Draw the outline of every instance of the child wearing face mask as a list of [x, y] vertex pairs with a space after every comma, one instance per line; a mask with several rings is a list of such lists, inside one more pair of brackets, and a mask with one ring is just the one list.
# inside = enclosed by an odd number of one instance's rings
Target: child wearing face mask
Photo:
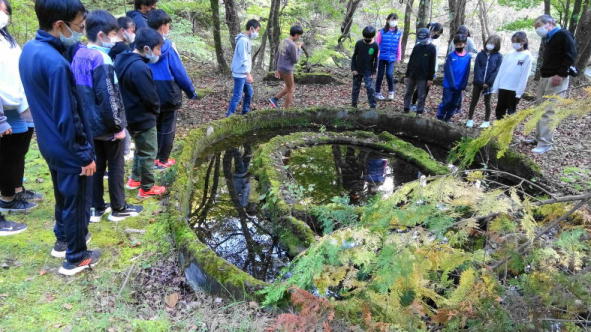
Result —
[[377, 63], [377, 58], [379, 49], [377, 43], [374, 42], [374, 38], [376, 34], [375, 28], [371, 26], [366, 26], [363, 30], [363, 39], [357, 41], [351, 61], [351, 69], [353, 76], [352, 103], [352, 107], [356, 108], [358, 104], [358, 100], [362, 82], [364, 81], [367, 93], [368, 101], [371, 110], [376, 108], [376, 101], [374, 93], [373, 77], [376, 73]]
[[455, 50], [447, 56], [444, 68], [443, 93], [443, 97], [436, 116], [441, 121], [449, 122], [454, 114], [457, 107], [462, 97], [462, 93], [466, 88], [470, 72], [471, 57], [468, 53], [465, 48], [467, 44], [467, 36], [459, 34], [453, 38]]
[[412, 51], [405, 76], [406, 86], [406, 92], [404, 100], [404, 112], [407, 113], [410, 111], [410, 106], [413, 92], [416, 90], [418, 95], [418, 101], [416, 111], [418, 116], [424, 112], [424, 106], [428, 87], [432, 85], [432, 82], [435, 75], [437, 53], [435, 46], [430, 43], [430, 34], [428, 28], [422, 28], [417, 31], [417, 43]]
[[[85, 119], [90, 125], [96, 158], [96, 172], [93, 177], [93, 196], [90, 222], [99, 222], [105, 214], [110, 212], [109, 221], [120, 221], [128, 217], [136, 216], [142, 211], [142, 207], [127, 204], [125, 199], [124, 184], [124, 139], [126, 135], [125, 129], [127, 125], [126, 115], [113, 63], [108, 54], [118, 39], [117, 34], [119, 26], [115, 18], [105, 10], [95, 10], [88, 15], [86, 23], [86, 32], [88, 40], [87, 48], [81, 48], [75, 55], [71, 66], [82, 103]], [[103, 177], [108, 166], [109, 172], [108, 184], [109, 188], [110, 204], [105, 203], [104, 198]]]
[[181, 91], [185, 93], [186, 97], [190, 99], [197, 99], [197, 93], [194, 86], [174, 45], [168, 37], [172, 20], [166, 12], [160, 9], [153, 9], [148, 15], [148, 26], [161, 34], [164, 39], [160, 60], [150, 65], [160, 98], [160, 112], [157, 123], [158, 141], [158, 152], [155, 164], [156, 169], [165, 169], [172, 166], [177, 162], [173, 159], [169, 158], [171, 153], [175, 136], [177, 112], [182, 104], [182, 95]]
[[528, 49], [528, 40], [526, 32], [518, 31], [512, 37], [512, 46], [515, 51], [505, 55], [492, 89], [492, 93], [498, 93], [498, 101], [496, 109], [496, 115], [497, 121], [501, 119], [507, 114], [511, 114], [515, 113], [517, 105], [526, 88], [532, 65], [532, 57]]
[[377, 100], [383, 100], [387, 99], [381, 94], [382, 83], [385, 74], [388, 86], [388, 100], [393, 100], [395, 93], [395, 85], [394, 74], [396, 62], [400, 61], [401, 57], [401, 50], [402, 32], [398, 27], [398, 16], [394, 13], [390, 13], [387, 18], [385, 27], [377, 33], [376, 41], [380, 50], [375, 92]]
[[[439, 71], [439, 65], [440, 65], [438, 56], [439, 44], [440, 39], [438, 38], [444, 33], [443, 25], [437, 22], [433, 22], [426, 25], [429, 31], [430, 37], [430, 42], [435, 48], [435, 72], [433, 78], [434, 79], [436, 78]], [[412, 98], [412, 102], [410, 107], [410, 111], [417, 112], [418, 90], [415, 89]], [[425, 91], [425, 97], [426, 99], [430, 91], [430, 85], [428, 85]]]
[[468, 118], [465, 126], [471, 129], [474, 125], [473, 118], [474, 112], [481, 95], [484, 95], [485, 113], [485, 120], [480, 126], [480, 128], [486, 128], [490, 126], [491, 100], [491, 89], [503, 60], [503, 56], [499, 53], [501, 41], [500, 37], [496, 35], [491, 35], [487, 40], [485, 44], [485, 49], [478, 53], [476, 57], [475, 64], [473, 86], [472, 96]]
[[134, 51], [120, 54], [117, 58], [115, 64], [115, 70], [118, 75], [128, 123], [128, 129], [135, 143], [135, 152], [131, 176], [126, 185], [129, 190], [139, 189], [138, 198], [145, 198], [162, 196], [166, 191], [165, 187], [155, 185], [154, 162], [157, 152], [157, 119], [160, 112], [160, 102], [157, 87], [154, 81], [152, 72], [147, 63], [156, 63], [159, 59], [164, 41], [161, 35], [153, 29], [143, 28], [136, 33], [136, 39], [134, 43]]
[[117, 33], [118, 39], [113, 48], [109, 51], [109, 55], [114, 62], [116, 57], [116, 56], [124, 52], [132, 50], [131, 46], [135, 39], [135, 31], [136, 29], [135, 24], [132, 19], [126, 16], [124, 16], [117, 19], [117, 21], [119, 28]]

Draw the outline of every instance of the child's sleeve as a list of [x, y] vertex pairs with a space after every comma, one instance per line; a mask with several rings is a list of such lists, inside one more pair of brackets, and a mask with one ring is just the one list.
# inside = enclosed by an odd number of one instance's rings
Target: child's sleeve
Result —
[[354, 48], [354, 52], [351, 59], [351, 71], [357, 71], [356, 60], [358, 53], [358, 43], [356, 43]]
[[428, 68], [428, 77], [435, 77], [435, 73], [437, 58], [436, 48], [433, 46], [430, 50], [430, 54]]
[[123, 122], [124, 109], [119, 90], [115, 82], [115, 73], [112, 65], [105, 64], [96, 68], [93, 72], [93, 83], [96, 101], [98, 102], [101, 115], [106, 129], [111, 133], [115, 134], [123, 130]]
[[187, 97], [191, 99], [197, 96], [193, 83], [188, 74], [181, 60], [179, 55], [176, 50], [172, 50], [169, 54], [169, 62], [171, 71], [175, 81], [179, 86], [185, 93]]
[[373, 53], [371, 67], [372, 75], [375, 75], [377, 71], [378, 63], [379, 46], [378, 45], [374, 43], [373, 45], [374, 51], [374, 55]]
[[7, 122], [7, 118], [4, 114], [3, 106], [1, 102], [0, 104], [0, 134], [5, 132], [11, 128], [10, 124]]
[[527, 85], [528, 80], [532, 65], [531, 56], [530, 54], [526, 59], [523, 68], [519, 82], [519, 85], [516, 91], [516, 98], [521, 98], [524, 92]]
[[141, 97], [142, 103], [146, 109], [150, 110], [153, 113], [158, 115], [160, 112], [160, 101], [158, 93], [153, 78], [152, 73], [149, 68], [146, 67], [145, 70], [139, 71], [134, 78], [137, 90], [141, 92]]
[[490, 72], [489, 79], [485, 82], [490, 86], [495, 83], [494, 82], [502, 64], [502, 55], [499, 54], [498, 58], [496, 60], [495, 66], [493, 70]]

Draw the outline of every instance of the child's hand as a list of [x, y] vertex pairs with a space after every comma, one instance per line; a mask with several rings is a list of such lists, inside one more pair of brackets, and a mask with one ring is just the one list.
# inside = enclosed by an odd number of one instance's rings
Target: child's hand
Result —
[[280, 79], [280, 75], [279, 71], [276, 71], [275, 74], [275, 78]]
[[352, 71], [353, 76], [357, 76], [359, 73], [356, 71]]
[[117, 140], [123, 140], [126, 136], [125, 130], [123, 130], [119, 132], [114, 135], [114, 139]]
[[96, 166], [95, 161], [92, 161], [89, 165], [82, 167], [81, 173], [80, 176], [93, 176], [96, 171]]
[[431, 87], [433, 83], [433, 81], [432, 80], [428, 80], [426, 83], [427, 85], [427, 87]]
[[254, 80], [251, 74], [249, 74], [251, 73], [247, 74], [246, 81], [250, 84], [251, 84], [255, 81]]
[[483, 88], [486, 89], [489, 87], [488, 84], [484, 83], [486, 84], [483, 84]]
[[561, 76], [557, 75], [556, 75], [551, 78], [551, 85], [554, 87], [558, 86], [562, 83], [563, 79]]

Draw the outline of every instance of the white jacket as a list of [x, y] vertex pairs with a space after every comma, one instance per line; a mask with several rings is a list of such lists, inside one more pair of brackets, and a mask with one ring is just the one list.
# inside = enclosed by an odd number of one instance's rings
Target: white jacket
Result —
[[21, 53], [21, 48], [16, 44], [12, 48], [10, 44], [3, 36], [0, 36], [0, 101], [2, 104], [4, 109], [17, 109], [21, 113], [29, 108], [20, 76], [19, 69], [19, 60]]
[[516, 92], [516, 97], [520, 99], [526, 88], [532, 65], [532, 57], [528, 49], [520, 52], [515, 51], [504, 55], [501, 66], [499, 70], [492, 88], [492, 93], [498, 93], [499, 89], [507, 90]]

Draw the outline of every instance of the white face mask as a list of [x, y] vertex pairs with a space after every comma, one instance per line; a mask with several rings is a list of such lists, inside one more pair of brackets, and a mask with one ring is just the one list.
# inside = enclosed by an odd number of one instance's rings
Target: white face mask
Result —
[[129, 33], [126, 31], [124, 31], [124, 37], [128, 43], [132, 44], [135, 40], [135, 33]]
[[548, 32], [548, 31], [545, 24], [544, 26], [543, 26], [536, 28], [536, 32], [541, 38], [545, 38], [547, 36]]
[[250, 37], [250, 39], [257, 39], [259, 35], [260, 34], [256, 31], [252, 31], [254, 32], [251, 32]]
[[516, 50], [520, 50], [522, 48], [522, 44], [520, 43], [512, 43], [512, 47]]
[[112, 39], [107, 36], [105, 39], [107, 40], [105, 41], [101, 41], [101, 46], [105, 48], [109, 49], [113, 48], [118, 41], [119, 41], [118, 38], [114, 38]]
[[494, 44], [487, 44], [486, 47], [487, 50], [490, 51], [494, 50], [495, 46]]
[[149, 63], [154, 64], [158, 62], [160, 58], [160, 56], [155, 55], [152, 50], [148, 47], [146, 45], [144, 57], [147, 59], [148, 59]]
[[8, 25], [9, 21], [9, 16], [4, 11], [0, 11], [0, 29], [2, 29], [6, 27]]
[[60, 40], [63, 44], [65, 47], [69, 47], [75, 44], [81, 40], [84, 35], [84, 34], [80, 32], [74, 31], [66, 24], [66, 28], [68, 29], [71, 34], [71, 36], [69, 37], [65, 37], [60, 31]]
[[397, 20], [391, 20], [389, 21], [389, 25], [392, 29], [393, 28], [397, 26]]

